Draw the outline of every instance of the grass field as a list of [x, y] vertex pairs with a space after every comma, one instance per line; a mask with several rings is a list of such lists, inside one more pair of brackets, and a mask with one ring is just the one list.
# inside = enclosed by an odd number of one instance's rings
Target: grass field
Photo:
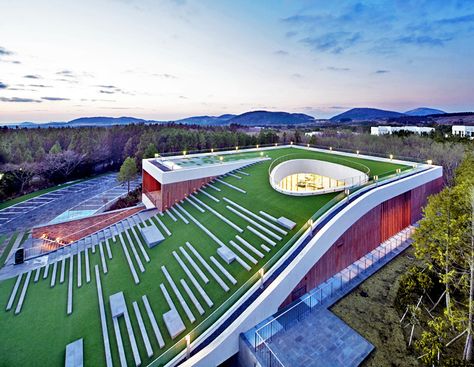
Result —
[[[140, 279], [140, 285], [135, 285], [119, 239], [110, 240], [113, 254], [113, 260], [107, 260], [108, 274], [101, 276], [113, 362], [118, 365], [119, 360], [108, 300], [109, 296], [120, 291], [124, 292], [143, 366], [147, 364], [170, 348], [179, 340], [182, 346], [184, 336], [189, 332], [192, 341], [199, 335], [194, 329], [216, 310], [225, 311], [218, 308], [271, 258], [303, 225], [315, 212], [334, 197], [335, 193], [316, 196], [292, 197], [281, 194], [273, 190], [268, 181], [268, 171], [271, 161], [266, 161], [243, 170], [251, 175], [242, 178], [226, 177], [225, 181], [246, 190], [247, 194], [240, 193], [220, 183], [215, 183], [222, 191], [218, 192], [211, 189], [205, 191], [220, 199], [226, 197], [257, 214], [260, 209], [275, 216], [284, 216], [296, 222], [297, 226], [291, 231], [270, 250], [256, 265], [246, 261], [253, 268], [249, 272], [236, 262], [223, 266], [238, 280], [234, 286], [212, 265], [230, 287], [230, 292], [225, 292], [201, 266], [211, 281], [205, 285], [178, 249], [188, 240], [210, 264], [209, 257], [213, 256], [220, 260], [216, 253], [218, 244], [193, 223], [185, 224], [179, 219], [176, 223], [167, 215], [159, 217], [173, 234], [152, 250], [146, 250], [151, 260], [148, 264], [140, 255], [146, 270], [143, 274], [139, 272], [135, 259], [131, 256]], [[86, 366], [99, 366], [105, 363], [95, 278], [92, 270], [94, 265], [100, 263], [99, 250], [93, 255], [89, 249], [91, 269], [91, 283], [85, 283], [85, 257], [81, 255], [83, 284], [81, 288], [77, 287], [77, 255], [74, 259], [73, 314], [66, 316], [69, 259], [67, 263], [66, 281], [59, 285], [59, 265], [57, 275], [57, 282], [54, 288], [49, 287], [52, 273], [50, 268], [47, 280], [43, 278], [43, 272], [37, 284], [31, 279], [21, 313], [15, 316], [13, 310], [0, 312], [0, 346], [1, 364], [6, 366], [63, 365], [66, 345], [79, 338], [84, 338], [84, 357]], [[183, 207], [227, 245], [238, 232], [208, 211], [202, 213], [185, 201]], [[161, 315], [169, 309], [159, 287], [161, 283], [165, 284], [186, 326], [186, 331], [173, 341], [169, 337]], [[243, 229], [250, 224], [227, 209], [223, 199], [218, 204], [200, 192], [198, 198]], [[172, 251], [177, 251], [215, 305], [209, 308], [172, 255]], [[196, 322], [191, 324], [161, 270], [162, 265], [166, 266], [196, 318]], [[159, 349], [141, 299], [145, 293], [148, 297], [166, 344], [163, 349]], [[148, 359], [132, 305], [132, 301], [137, 301], [154, 351], [153, 357]], [[369, 167], [372, 175], [380, 175], [402, 167], [396, 164], [353, 158], [345, 158], [351, 161], [361, 163]], [[205, 310], [204, 316], [199, 315], [191, 300], [179, 283], [180, 279], [185, 279]], [[0, 282], [0, 304], [6, 305], [16, 279]], [[132, 353], [123, 319], [120, 324], [128, 362], [133, 365]], [[241, 236], [256, 247], [263, 243], [261, 239], [246, 229]], [[304, 152], [309, 158], [335, 161], [334, 155], [314, 152]], [[294, 152], [294, 149], [286, 148], [265, 152], [273, 159]], [[153, 217], [151, 225], [158, 225]], [[130, 243], [125, 243], [130, 252]]]

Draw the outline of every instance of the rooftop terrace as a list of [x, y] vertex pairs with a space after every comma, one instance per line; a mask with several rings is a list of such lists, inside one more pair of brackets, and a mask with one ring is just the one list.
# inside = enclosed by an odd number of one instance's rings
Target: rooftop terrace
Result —
[[[98, 294], [103, 296], [112, 362], [118, 365], [120, 360], [109, 303], [109, 296], [123, 291], [142, 364], [163, 365], [185, 348], [187, 334], [192, 342], [209, 328], [259, 280], [261, 269], [268, 271], [306, 229], [310, 219], [314, 220], [343, 198], [343, 194], [331, 193], [315, 196], [294, 197], [285, 195], [274, 190], [269, 182], [269, 169], [272, 161], [296, 158], [317, 159], [346, 165], [367, 167], [369, 178], [395, 177], [397, 170], [409, 170], [413, 166], [359, 156], [340, 156], [335, 153], [283, 147], [264, 151], [268, 159], [220, 178], [177, 205], [163, 215], [150, 212], [128, 226], [115, 226], [98, 237], [85, 240], [74, 247], [63, 257], [52, 257], [47, 261], [37, 261], [39, 270], [0, 282], [0, 304], [11, 304], [9, 310], [0, 313], [0, 354], [5, 365], [63, 365], [66, 344], [84, 338], [85, 365], [95, 366], [104, 365], [106, 352], [104, 345]], [[240, 153], [170, 158], [173, 163], [182, 168], [219, 163], [221, 155], [226, 159], [245, 159], [260, 156], [261, 152], [238, 152]], [[175, 339], [171, 337], [162, 317], [174, 307], [186, 328]], [[151, 249], [147, 248], [140, 232], [143, 226], [156, 226], [165, 236], [165, 241]], [[128, 365], [135, 364], [134, 355], [122, 317], [118, 322], [121, 330]], [[227, 265], [217, 254], [217, 249], [224, 244], [238, 255], [238, 260]], [[291, 230], [287, 230], [270, 219], [282, 215], [298, 224]], [[149, 313], [150, 307], [163, 340], [157, 337], [155, 325]], [[97, 291], [96, 273], [100, 278], [101, 294]], [[143, 328], [148, 336], [149, 344], [141, 332]], [[101, 272], [92, 272], [97, 264]]]

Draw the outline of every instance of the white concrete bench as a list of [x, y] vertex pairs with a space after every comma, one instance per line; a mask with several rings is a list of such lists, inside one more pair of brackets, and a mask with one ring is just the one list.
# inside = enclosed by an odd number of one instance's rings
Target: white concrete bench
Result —
[[286, 235], [288, 232], [284, 230], [272, 223], [259, 216], [251, 211], [240, 205], [229, 199], [224, 197], [223, 200], [234, 206], [239, 209], [243, 212], [249, 215], [255, 219], [264, 224], [268, 227], [273, 229], [281, 234]]
[[139, 284], [140, 282], [137, 273], [133, 264], [131, 260], [130, 255], [124, 241], [122, 234], [120, 234], [119, 237], [119, 241], [121, 245], [124, 252], [125, 256], [133, 277], [135, 284]]
[[53, 265], [53, 269], [52, 274], [50, 285], [51, 288], [55, 286], [56, 280], [57, 274], [56, 276], [57, 270], [57, 266], [58, 262], [56, 260]]
[[151, 358], [153, 355], [153, 351], [147, 332], [141, 315], [140, 310], [136, 301], [135, 300], [132, 304], [139, 327], [148, 357]]
[[99, 250], [101, 259], [102, 266], [104, 274], [106, 274], [108, 271], [107, 264], [105, 258], [103, 247], [103, 242], [100, 242], [99, 246]]
[[174, 339], [186, 329], [186, 328], [169, 295], [164, 284], [160, 284], [160, 287], [165, 298], [171, 310], [163, 314], [163, 319], [167, 328], [169, 334], [172, 339]]
[[177, 220], [177, 218], [171, 213], [169, 209], [164, 212], [167, 213], [174, 222], [178, 221]]
[[174, 214], [180, 218], [185, 224], [189, 224], [189, 221], [179, 212], [173, 207], [169, 208], [172, 210]]
[[156, 216], [155, 218], [160, 226], [161, 226], [168, 236], [171, 236], [171, 232], [169, 230], [161, 220], [161, 219]]
[[186, 265], [175, 251], [173, 251], [173, 255], [178, 262], [181, 267], [184, 271], [195, 287], [198, 291], [209, 307], [213, 307], [213, 303], [209, 297]]
[[[149, 256], [146, 251], [140, 238], [137, 234], [134, 227], [133, 227], [132, 223], [129, 222], [130, 226], [129, 230], [132, 234], [132, 236], [135, 240], [138, 245], [143, 257], [144, 258], [146, 262], [150, 262], [150, 260]], [[158, 228], [157, 231], [159, 232]]]
[[261, 230], [274, 238], [279, 241], [283, 238], [271, 231], [245, 215], [234, 208], [228, 205], [227, 204], [226, 208], [235, 214]]
[[82, 266], [81, 255], [81, 251], [78, 251], [77, 256], [78, 267], [77, 274], [77, 286], [80, 288], [82, 285]]
[[101, 284], [100, 277], [100, 273], [99, 266], [95, 264], [95, 274], [97, 291], [98, 295], [99, 309], [101, 325], [102, 334], [105, 352], [106, 367], [112, 367], [113, 365], [112, 360], [110, 343], [107, 326], [106, 316]]
[[[60, 280], [61, 285], [64, 282], [65, 278], [65, 272], [66, 262], [66, 258], [64, 255], [61, 261], [61, 265]], [[35, 278], [35, 283], [36, 281], [36, 276]]]
[[202, 257], [194, 248], [188, 241], [186, 244], [196, 257], [201, 263], [204, 267], [211, 275], [226, 293], [227, 292], [229, 291], [229, 287], [227, 285], [219, 276], [207, 263]]
[[45, 269], [43, 275], [43, 279], [47, 279], [48, 278], [49, 268], [49, 260], [48, 258], [48, 263], [46, 264]]
[[70, 259], [69, 264], [69, 269], [68, 288], [67, 309], [67, 315], [69, 315], [72, 313], [73, 303], [72, 296], [73, 298], [73, 278], [74, 258], [74, 254], [71, 254], [69, 258]]
[[35, 274], [34, 281], [35, 283], [38, 282], [38, 281], [40, 277], [41, 267], [39, 268], [37, 268]]
[[123, 233], [124, 233], [128, 243], [131, 249], [135, 259], [141, 272], [145, 272], [145, 269], [142, 262], [140, 257], [136, 249], [134, 244], [129, 235], [127, 230], [124, 229]]
[[243, 178], [239, 176], [232, 173], [228, 173], [228, 175], [237, 179], [241, 180]]
[[142, 298], [146, 311], [154, 332], [156, 338], [159, 345], [160, 349], [164, 347], [165, 345], [163, 338], [158, 326], [156, 319], [152, 310], [150, 304], [146, 295], [143, 295]]
[[32, 270], [28, 271], [26, 278], [21, 291], [19, 300], [17, 306], [15, 310], [15, 314], [19, 314], [21, 311], [23, 303], [25, 298], [31, 275], [31, 271]]
[[226, 182], [220, 179], [217, 179], [215, 180], [225, 185], [230, 188], [242, 193], [246, 194], [246, 191], [240, 188]]
[[211, 199], [212, 200], [216, 202], [220, 202], [221, 201], [212, 195], [208, 193], [204, 190], [202, 189], [197, 190], [200, 192]]
[[209, 280], [202, 270], [199, 267], [194, 260], [190, 256], [183, 247], [180, 247], [180, 250], [197, 273], [204, 282], [204, 283], [208, 284]]
[[271, 245], [273, 246], [277, 245], [275, 244], [277, 243], [267, 237], [257, 230], [250, 226], [247, 226], [247, 230], [248, 229], [253, 233]]
[[216, 191], [220, 192], [221, 190], [221, 189], [217, 187], [210, 183], [209, 183], [205, 186], [208, 187], [209, 187], [215, 190]]
[[247, 241], [238, 235], [236, 235], [236, 239], [239, 241], [250, 250], [255, 254], [261, 258], [265, 257], [264, 256], [264, 254], [253, 246]]
[[197, 202], [216, 216], [234, 229], [241, 233], [243, 232], [243, 229], [238, 226], [228, 219], [214, 209], [203, 202], [196, 197], [193, 197], [193, 200], [197, 201]]
[[165, 266], [160, 267], [166, 278], [182, 307], [191, 323], [194, 323], [196, 320], [192, 312], [186, 302], [184, 298], [181, 294], [179, 290], [171, 277]]
[[197, 204], [192, 200], [190, 200], [190, 197], [186, 197], [185, 200], [191, 204], [193, 206], [199, 211], [202, 213], [205, 213], [205, 210]]
[[232, 240], [229, 240], [230, 244], [234, 247], [246, 258], [255, 265], [256, 264], [259, 262], [252, 256], [248, 253], [236, 243]]
[[6, 311], [9, 311], [12, 307], [18, 290], [22, 277], [23, 273], [22, 273], [20, 274], [19, 274], [16, 281], [12, 291], [10, 295], [10, 297], [6, 307]]
[[85, 255], [85, 259], [86, 275], [86, 282], [89, 283], [90, 281], [90, 269], [89, 254], [87, 246], [84, 251]]
[[211, 238], [217, 243], [221, 246], [225, 246], [225, 244], [216, 236], [203, 225], [188, 212], [181, 206], [178, 204], [176, 204], [179, 209], [184, 213], [202, 230]]
[[263, 248], [262, 249], [266, 251], [266, 252], [270, 252], [272, 250], [265, 245], [263, 244], [259, 245]]
[[210, 259], [212, 263], [216, 266], [233, 285], [237, 284], [237, 280], [218, 262], [212, 255], [210, 258]]
[[269, 214], [263, 211], [259, 211], [259, 215], [260, 214], [270, 220], [276, 223], [277, 222], [277, 218], [276, 218]]
[[184, 279], [180, 279], [180, 282], [183, 287], [196, 308], [200, 314], [201, 315], [203, 315], [205, 312], [203, 308], [192, 291], [187, 284]]

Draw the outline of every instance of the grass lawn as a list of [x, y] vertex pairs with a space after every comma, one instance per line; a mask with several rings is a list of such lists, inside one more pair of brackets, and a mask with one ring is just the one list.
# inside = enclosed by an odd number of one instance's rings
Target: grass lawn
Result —
[[[113, 260], [107, 260], [108, 274], [101, 276], [113, 360], [115, 365], [120, 364], [108, 300], [110, 295], [120, 291], [124, 293], [143, 365], [148, 364], [179, 341], [182, 349], [184, 336], [189, 333], [193, 341], [207, 325], [206, 321], [196, 332], [196, 327], [214, 312], [220, 316], [230, 305], [219, 307], [271, 258], [304, 224], [315, 212], [334, 197], [335, 193], [316, 196], [292, 197], [281, 194], [272, 189], [268, 180], [268, 171], [271, 161], [265, 161], [243, 170], [251, 175], [240, 178], [226, 177], [225, 181], [246, 190], [247, 194], [240, 193], [220, 183], [214, 185], [223, 191], [218, 192], [208, 188], [206, 192], [222, 200], [218, 204], [200, 192], [198, 198], [243, 229], [243, 234], [238, 232], [208, 211], [202, 213], [186, 201], [181, 206], [226, 244], [238, 234], [259, 249], [263, 241], [245, 228], [250, 224], [226, 208], [224, 196], [257, 214], [260, 209], [274, 216], [284, 216], [296, 222], [297, 226], [273, 247], [267, 244], [272, 250], [262, 259], [255, 257], [259, 263], [255, 265], [241, 256], [252, 268], [248, 272], [235, 261], [231, 265], [224, 264], [216, 252], [219, 245], [193, 223], [185, 224], [179, 218], [176, 223], [167, 215], [159, 217], [173, 234], [155, 248], [146, 250], [152, 261], [148, 263], [140, 256], [146, 269], [145, 273], [140, 272], [126, 237], [125, 242], [140, 279], [140, 284], [135, 285], [118, 237], [110, 241], [113, 254]], [[100, 257], [98, 249], [94, 255], [89, 248], [91, 268], [91, 283], [85, 283], [85, 257], [81, 255], [83, 284], [81, 288], [77, 288], [77, 255], [74, 259], [73, 314], [66, 316], [68, 269], [64, 284], [59, 284], [59, 267], [57, 273], [57, 283], [54, 288], [50, 288], [51, 266], [47, 279], [43, 279], [43, 272], [39, 282], [34, 284], [32, 275], [22, 311], [19, 315], [15, 316], [13, 310], [0, 312], [0, 347], [1, 363], [7, 366], [64, 365], [65, 345], [79, 338], [84, 338], [84, 357], [86, 366], [99, 366], [105, 363], [95, 279], [92, 266], [100, 263]], [[211, 265], [231, 289], [226, 293], [201, 265], [200, 267], [211, 281], [205, 285], [178, 248], [183, 245], [194, 260], [200, 264], [185, 246], [186, 241], [190, 242], [210, 265], [209, 257], [213, 256], [239, 281], [233, 286], [215, 266]], [[170, 310], [160, 289], [161, 282], [165, 285], [187, 328], [177, 339], [171, 341], [161, 315]], [[214, 303], [213, 307], [209, 308], [172, 255], [173, 250], [177, 252]], [[166, 344], [163, 350], [159, 348], [140, 297], [147, 295]], [[161, 270], [164, 264], [196, 318], [194, 323], [190, 322]], [[137, 300], [154, 352], [153, 358], [148, 358], [132, 305]], [[389, 163], [353, 158], [345, 158], [369, 166], [372, 175], [393, 172], [402, 166]], [[206, 312], [201, 316], [179, 282], [184, 278]], [[15, 279], [0, 282], [0, 304], [7, 304]], [[123, 319], [120, 323], [128, 364], [133, 365], [132, 353]], [[329, 160], [337, 159], [333, 154], [298, 151], [310, 158]], [[265, 152], [271, 159], [293, 153], [296, 149], [285, 148]], [[155, 217], [149, 223], [160, 228]], [[174, 352], [168, 352], [163, 360], [171, 358]], [[134, 235], [130, 237], [136, 246]], [[24, 281], [24, 276], [16, 299]], [[66, 263], [69, 268], [69, 259]]]
[[399, 366], [414, 367], [421, 366], [417, 359], [408, 348], [403, 329], [399, 321], [401, 317], [393, 306], [399, 285], [399, 279], [414, 263], [412, 249], [408, 249], [404, 254], [400, 255], [368, 279], [347, 296], [332, 307], [332, 311], [345, 322], [375, 346], [375, 351], [360, 366], [367, 367], [380, 367]]

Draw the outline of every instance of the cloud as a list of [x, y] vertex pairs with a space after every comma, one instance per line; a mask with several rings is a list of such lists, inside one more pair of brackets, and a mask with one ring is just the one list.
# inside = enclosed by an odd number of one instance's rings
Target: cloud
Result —
[[7, 89], [8, 87], [8, 85], [1, 82], [0, 83], [0, 89]]
[[119, 89], [115, 86], [111, 85], [97, 85], [97, 87], [107, 89]]
[[340, 31], [338, 32], [332, 32], [326, 33], [322, 35], [314, 37], [307, 37], [300, 40], [301, 42], [310, 47], [313, 51], [318, 52], [329, 52], [335, 54], [339, 54], [354, 46], [360, 42], [362, 38], [361, 33], [356, 33]]
[[439, 37], [435, 37], [424, 35], [409, 35], [407, 36], [403, 36], [396, 39], [395, 38], [395, 42], [406, 45], [425, 46], [432, 47], [439, 47], [444, 46], [446, 42], [452, 40], [453, 37], [447, 36], [443, 38]]
[[24, 75], [24, 78], [31, 79], [42, 79], [42, 77], [38, 75], [28, 74], [29, 75]]
[[338, 72], [343, 71], [343, 72], [350, 71], [351, 69], [346, 67], [342, 67], [328, 66], [326, 69], [330, 71], [334, 71]]
[[109, 90], [100, 90], [99, 93], [106, 94], [115, 94], [116, 92], [117, 91]]
[[41, 97], [42, 100], [51, 101], [67, 101], [71, 100], [69, 98], [55, 97]]
[[304, 76], [299, 73], [294, 73], [290, 76], [295, 79], [299, 79], [304, 78], [302, 77]]
[[27, 98], [14, 97], [10, 98], [4, 97], [0, 97], [0, 101], [4, 102], [21, 103], [40, 103], [43, 101]]
[[159, 77], [167, 79], [177, 79], [178, 77], [174, 75], [167, 73], [153, 73], [152, 76]]
[[39, 88], [51, 88], [52, 86], [40, 84], [31, 84], [28, 86]]
[[390, 72], [389, 70], [381, 69], [377, 70], [376, 69], [375, 74], [385, 74]]
[[289, 55], [289, 52], [288, 52], [284, 50], [278, 50], [273, 53], [280, 56], [285, 56]]
[[77, 84], [78, 82], [77, 80], [71, 79], [59, 78], [55, 80], [58, 81], [70, 83]]
[[188, 99], [188, 97], [181, 95], [178, 97], [181, 99]]
[[76, 76], [74, 72], [70, 70], [64, 69], [66, 70], [62, 70], [56, 73], [58, 75], [62, 75], [60, 76], [71, 78], [75, 78]]
[[5, 47], [0, 47], [0, 57], [3, 56], [8, 56], [13, 54], [14, 53], [10, 51], [4, 48]]
[[449, 18], [446, 18], [438, 20], [435, 23], [439, 25], [453, 25], [470, 23], [474, 23], [474, 14], [467, 14], [467, 15]]
[[287, 38], [291, 38], [297, 35], [299, 33], [295, 31], [289, 31], [285, 33], [285, 35]]

